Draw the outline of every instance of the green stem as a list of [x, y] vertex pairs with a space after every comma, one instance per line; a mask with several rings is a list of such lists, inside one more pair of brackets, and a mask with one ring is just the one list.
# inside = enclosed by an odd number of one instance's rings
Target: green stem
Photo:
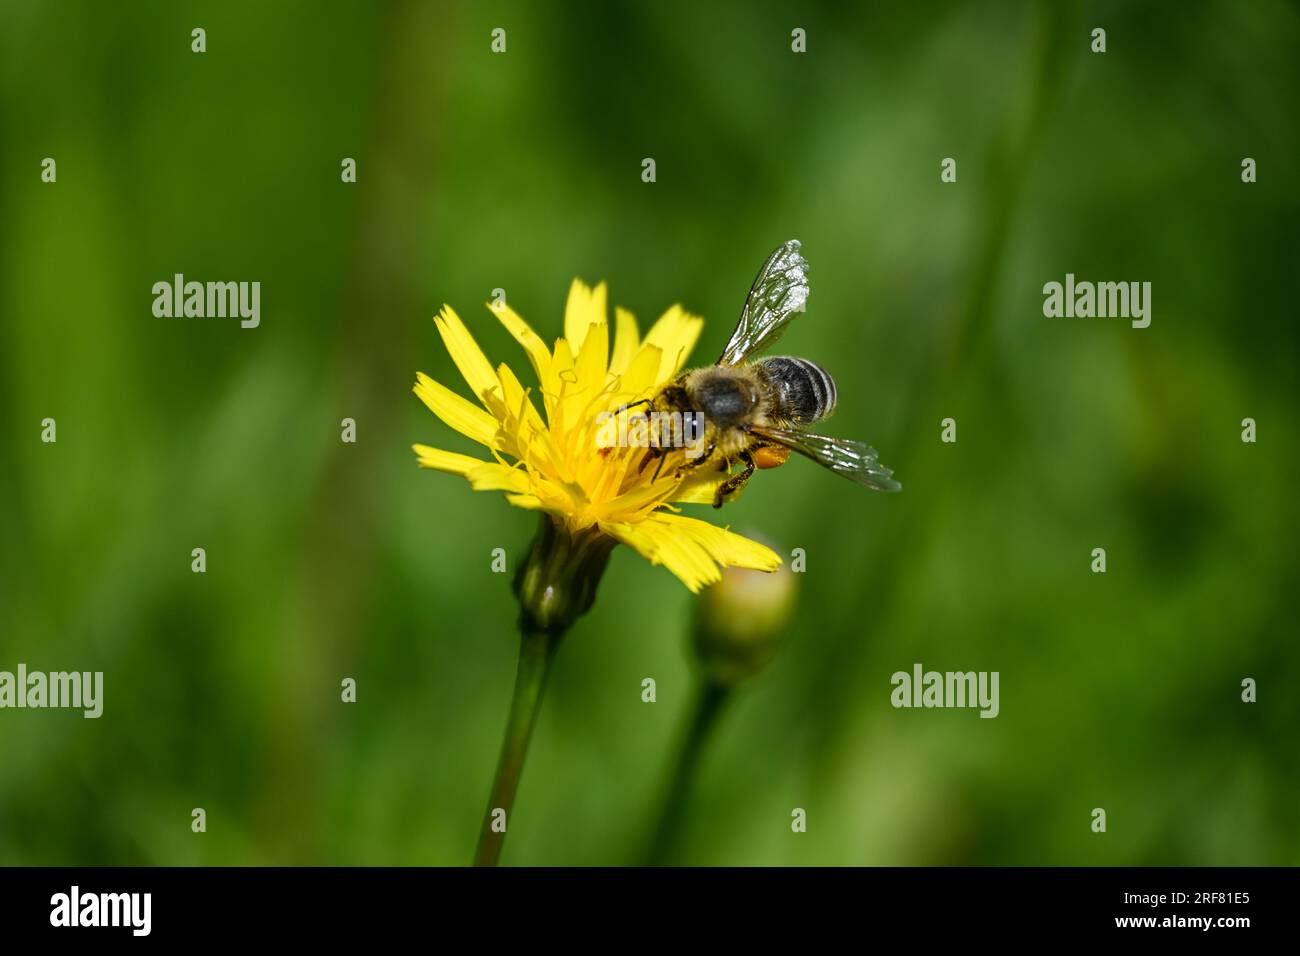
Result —
[[474, 860], [475, 866], [494, 866], [499, 861], [531, 735], [540, 706], [552, 660], [564, 634], [591, 606], [615, 541], [594, 528], [574, 533], [559, 521], [543, 513], [532, 544], [514, 579], [514, 591], [519, 601], [521, 644], [514, 690], [499, 761]]
[[700, 684], [693, 710], [664, 799], [654, 837], [647, 856], [647, 865], [656, 866], [663, 865], [672, 858], [681, 833], [687, 799], [703, 748], [730, 693], [729, 687], [705, 678]]
[[[521, 644], [513, 696], [495, 777], [474, 860], [474, 866], [495, 866], [499, 860], [533, 729], [540, 707], [550, 666], [561, 635], [522, 625]], [[496, 810], [504, 810], [504, 818], [498, 821]]]

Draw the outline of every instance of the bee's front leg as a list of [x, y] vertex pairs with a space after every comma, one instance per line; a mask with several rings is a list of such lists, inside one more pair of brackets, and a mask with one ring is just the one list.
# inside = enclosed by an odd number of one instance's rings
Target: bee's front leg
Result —
[[[643, 472], [651, 460], [658, 460], [652, 481], [657, 480], [668, 456], [675, 449], [652, 446], [638, 468], [638, 472]], [[705, 452], [697, 458], [684, 460], [681, 464], [676, 467], [675, 476], [680, 477], [704, 464], [714, 452], [716, 445], [710, 444]]]
[[686, 458], [677, 469], [677, 475], [682, 475], [688, 472], [693, 471], [709, 461], [716, 449], [715, 443], [710, 443], [703, 454], [694, 459]]
[[654, 400], [650, 398], [645, 398], [617, 407], [612, 414], [617, 415], [628, 411], [631, 409], [644, 405], [654, 409]]
[[741, 472], [728, 478], [720, 484], [716, 490], [713, 504], [714, 508], [721, 508], [727, 496], [740, 489], [749, 479], [753, 475], [756, 466], [752, 456], [749, 451], [742, 451], [737, 457], [746, 465]]

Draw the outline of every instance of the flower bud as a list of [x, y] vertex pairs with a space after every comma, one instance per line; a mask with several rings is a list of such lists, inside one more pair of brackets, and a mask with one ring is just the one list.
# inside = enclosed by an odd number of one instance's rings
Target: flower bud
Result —
[[544, 513], [528, 555], [518, 571], [513, 585], [521, 610], [521, 627], [527, 632], [543, 632], [557, 638], [592, 606], [596, 590], [616, 541], [593, 528], [573, 533], [560, 521]]
[[724, 569], [721, 581], [704, 589], [697, 602], [693, 621], [693, 638], [696, 653], [708, 681], [729, 688], [761, 671], [774, 655], [779, 639], [791, 617], [797, 602], [797, 583], [788, 566], [783, 565], [772, 573], [734, 567]]

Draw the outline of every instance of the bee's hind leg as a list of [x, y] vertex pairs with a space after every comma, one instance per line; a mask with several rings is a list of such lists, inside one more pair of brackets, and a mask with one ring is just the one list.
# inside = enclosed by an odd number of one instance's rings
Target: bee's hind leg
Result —
[[749, 451], [743, 451], [738, 456], [745, 466], [741, 472], [728, 478], [720, 484], [716, 490], [713, 504], [714, 508], [721, 508], [727, 497], [742, 487], [754, 473], [756, 467], [752, 456]]

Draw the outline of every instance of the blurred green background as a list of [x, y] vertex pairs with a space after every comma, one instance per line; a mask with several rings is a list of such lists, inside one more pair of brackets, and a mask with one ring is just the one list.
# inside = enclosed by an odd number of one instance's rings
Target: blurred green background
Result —
[[[1294, 3], [946, 3], [812, 8], [796, 3], [46, 3], [0, 2], [0, 421], [0, 669], [104, 670], [105, 714], [0, 710], [0, 864], [465, 864], [471, 857], [509, 701], [517, 643], [508, 577], [489, 573], [492, 548], [522, 555], [537, 518], [453, 477], [416, 470], [411, 442], [471, 451], [409, 393], [417, 369], [464, 391], [429, 319], [445, 301], [460, 311], [493, 360], [528, 366], [484, 306], [495, 287], [548, 338], [559, 334], [570, 279], [600, 280], [646, 324], [677, 301], [708, 320], [696, 361], [718, 354], [759, 262], [783, 239], [800, 237], [813, 268], [810, 306], [780, 347], [823, 363], [841, 385], [833, 433], [870, 440], [906, 485], [902, 496], [873, 495], [802, 462], [760, 476], [722, 520], [808, 554], [798, 617], [773, 665], [740, 693], [707, 746], [677, 860], [692, 864], [1293, 864], [1300, 861], [1295, 408], [1300, 15]], [[568, 635], [555, 668], [503, 855], [513, 865], [637, 862], [694, 687], [687, 637], [691, 595], [666, 572], [619, 548], [593, 611]], [[999, 670], [1002, 714], [892, 709], [889, 676], [919, 661], [933, 670]], [[152, 284], [174, 275], [262, 282], [262, 324], [152, 316]], [[1153, 323], [1043, 317], [1041, 286], [1071, 271], [1081, 279], [1152, 281]], [[1090, 574], [1091, 548], [1107, 548], [1109, 572]], [[958, 183], [940, 183], [940, 159], [958, 159]], [[958, 443], [939, 443], [940, 419], [957, 419]], [[1259, 681], [1259, 703], [1240, 702], [1241, 678]], [[358, 183], [339, 182], [342, 157], [357, 158]], [[1088, 51], [1093, 27], [1108, 29], [1108, 53]], [[790, 808], [807, 809], [808, 833], [790, 832]], [[339, 442], [341, 418], [357, 419], [357, 444]], [[1240, 182], [1242, 157], [1257, 159], [1259, 183]], [[1108, 833], [1090, 832], [1092, 807], [1107, 809]], [[208, 833], [191, 833], [191, 808], [207, 809]], [[207, 549], [207, 574], [190, 573], [193, 547]], [[57, 445], [39, 441], [44, 417], [57, 419]], [[1245, 416], [1259, 421], [1256, 445], [1239, 440]], [[339, 702], [346, 676], [358, 680], [358, 703]], [[807, 30], [807, 54], [790, 52], [792, 28]], [[57, 159], [58, 183], [39, 181], [45, 156]], [[492, 28], [507, 29], [507, 53], [490, 52]], [[658, 680], [658, 703], [640, 701], [645, 676]], [[207, 53], [189, 50], [195, 26], [207, 29]], [[641, 182], [642, 158], [656, 158], [657, 183]]]

